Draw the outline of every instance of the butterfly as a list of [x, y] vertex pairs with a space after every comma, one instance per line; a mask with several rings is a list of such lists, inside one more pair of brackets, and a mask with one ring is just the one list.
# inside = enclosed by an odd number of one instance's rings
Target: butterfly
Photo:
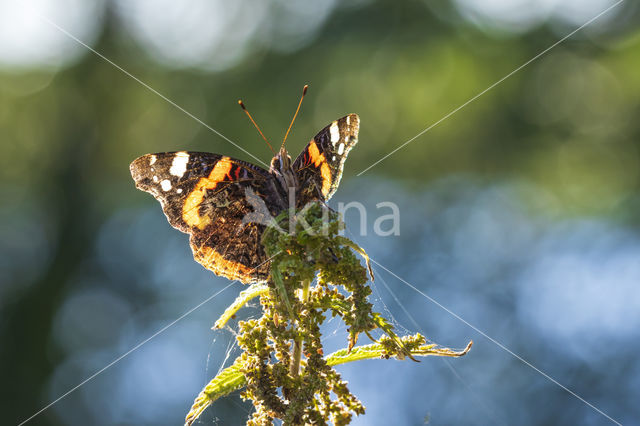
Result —
[[327, 202], [338, 188], [347, 155], [357, 142], [360, 121], [358, 115], [350, 114], [333, 122], [320, 131], [293, 162], [283, 144], [272, 160], [268, 170], [252, 163], [213, 153], [183, 151], [148, 154], [135, 159], [129, 167], [137, 188], [151, 194], [159, 201], [170, 224], [175, 228], [190, 235], [190, 244], [195, 260], [217, 275], [248, 284], [267, 281], [269, 273], [269, 261], [260, 240], [268, 222], [256, 220], [256, 216], [276, 216], [293, 205], [298, 210], [313, 201]]

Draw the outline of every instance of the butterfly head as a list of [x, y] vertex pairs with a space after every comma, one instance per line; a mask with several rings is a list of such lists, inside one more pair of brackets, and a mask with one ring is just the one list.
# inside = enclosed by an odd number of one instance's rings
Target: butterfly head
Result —
[[287, 171], [291, 169], [292, 160], [287, 151], [283, 145], [280, 149], [277, 155], [273, 157], [270, 166], [270, 170], [273, 174], [275, 172], [282, 175]]

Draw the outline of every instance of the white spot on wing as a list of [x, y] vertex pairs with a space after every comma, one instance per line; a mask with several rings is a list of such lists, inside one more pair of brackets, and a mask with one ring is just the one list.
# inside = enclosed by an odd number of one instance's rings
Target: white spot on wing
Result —
[[336, 156], [334, 154], [332, 157], [332, 161], [335, 161], [336, 160]]
[[182, 189], [182, 188], [178, 188], [176, 191], [176, 193], [180, 194], [180, 192], [181, 194], [183, 190]]
[[156, 162], [157, 158], [156, 155], [151, 155], [150, 157], [149, 164], [152, 165]]
[[341, 143], [338, 148], [338, 155], [342, 155], [344, 152], [344, 143]]
[[169, 171], [172, 175], [179, 177], [183, 176], [187, 168], [187, 164], [189, 160], [189, 154], [185, 152], [179, 152], [175, 154], [172, 163], [172, 165]]
[[350, 124], [350, 116], [347, 116], [346, 119], [346, 125], [349, 126]]
[[333, 121], [330, 127], [330, 136], [332, 144], [335, 145], [340, 139], [339, 129], [338, 126], [337, 121]]
[[153, 178], [153, 182], [156, 183], [158, 182], [158, 177], [154, 175]]
[[165, 191], [165, 192], [170, 190], [172, 186], [171, 182], [168, 179], [164, 179], [160, 184], [163, 191]]

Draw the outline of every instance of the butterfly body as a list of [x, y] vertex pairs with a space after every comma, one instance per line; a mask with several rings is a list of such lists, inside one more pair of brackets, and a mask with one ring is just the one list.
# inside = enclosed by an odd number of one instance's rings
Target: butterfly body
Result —
[[131, 163], [130, 169], [137, 188], [150, 193], [160, 202], [170, 224], [181, 231], [190, 234], [190, 243], [195, 260], [218, 275], [248, 283], [265, 281], [269, 273], [269, 263], [261, 243], [261, 237], [269, 220], [291, 206], [298, 209], [312, 201], [327, 201], [337, 189], [348, 152], [357, 142], [359, 119], [356, 114], [351, 114], [333, 122], [318, 133], [293, 162], [284, 147], [273, 157], [269, 170], [247, 162], [222, 155], [202, 152], [168, 152], [143, 155]]

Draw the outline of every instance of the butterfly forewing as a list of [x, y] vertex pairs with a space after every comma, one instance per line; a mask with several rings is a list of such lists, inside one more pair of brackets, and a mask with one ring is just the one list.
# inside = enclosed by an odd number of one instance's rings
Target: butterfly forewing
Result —
[[293, 163], [293, 168], [297, 175], [300, 183], [300, 187], [296, 204], [302, 206], [315, 199], [326, 201], [330, 199], [337, 189], [341, 178], [345, 161], [349, 152], [357, 142], [359, 127], [359, 117], [355, 114], [350, 114], [333, 122], [318, 133], [309, 143]]
[[181, 151], [164, 153], [148, 154], [133, 161], [130, 170], [138, 188], [151, 194], [161, 203], [164, 212], [172, 226], [191, 235], [190, 240], [195, 260], [218, 275], [248, 283], [266, 280], [269, 266], [260, 239], [265, 226], [260, 223], [243, 223], [243, 218], [253, 211], [253, 206], [246, 197], [247, 191], [255, 197], [263, 197], [268, 205], [267, 187], [273, 178], [266, 170], [252, 164], [217, 154]]

